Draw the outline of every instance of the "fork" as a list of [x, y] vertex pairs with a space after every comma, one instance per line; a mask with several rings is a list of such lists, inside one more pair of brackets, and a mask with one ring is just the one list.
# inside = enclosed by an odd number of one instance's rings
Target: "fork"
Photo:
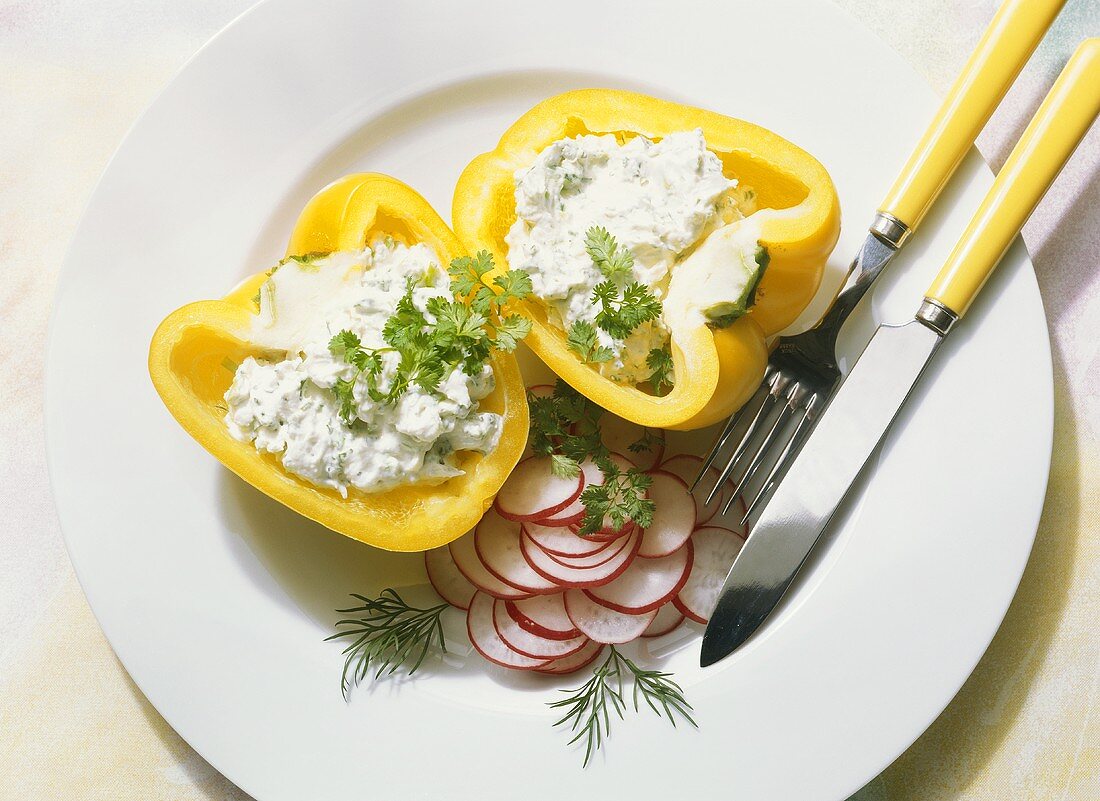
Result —
[[[728, 445], [733, 449], [705, 501], [708, 507], [729, 481], [736, 482], [721, 513], [725, 514], [739, 498], [746, 508], [740, 524], [744, 525], [762, 509], [816, 423], [841, 378], [836, 349], [837, 339], [847, 318], [924, 217], [1059, 12], [1066, 0], [1007, 0], [1000, 7], [878, 211], [830, 307], [818, 323], [804, 333], [780, 338], [771, 353], [761, 386], [741, 409], [731, 416], [719, 434], [690, 489], [697, 489]], [[749, 487], [757, 489], [749, 499]]]

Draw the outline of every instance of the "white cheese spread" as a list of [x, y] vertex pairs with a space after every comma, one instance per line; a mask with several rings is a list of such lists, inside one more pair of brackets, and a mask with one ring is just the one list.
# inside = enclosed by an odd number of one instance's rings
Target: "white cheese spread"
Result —
[[[700, 241], [725, 224], [736, 225], [752, 207], [752, 192], [737, 192], [737, 180], [725, 178], [721, 159], [707, 148], [701, 129], [673, 133], [656, 142], [637, 135], [623, 143], [614, 135], [585, 135], [556, 141], [540, 152], [531, 166], [516, 172], [516, 220], [506, 236], [509, 268], [526, 270], [531, 276], [534, 294], [548, 306], [550, 319], [567, 331], [576, 321], [594, 322], [600, 306], [593, 302], [593, 288], [605, 278], [585, 249], [586, 231], [595, 226], [603, 227], [634, 256], [633, 277], [661, 301], [667, 299], [670, 274], [675, 274], [678, 264]], [[629, 384], [644, 382], [652, 371], [645, 362], [649, 351], [667, 345], [669, 334], [667, 311], [657, 320], [640, 325], [626, 340], [618, 340], [597, 328], [599, 344], [610, 349], [614, 358], [598, 365], [603, 376]]]
[[[224, 397], [229, 409], [224, 419], [232, 436], [278, 457], [285, 469], [317, 485], [334, 489], [346, 498], [348, 487], [371, 493], [406, 484], [438, 483], [463, 473], [455, 465], [455, 452], [465, 449], [487, 453], [496, 447], [502, 425], [501, 415], [479, 411], [479, 403], [496, 385], [490, 364], [471, 377], [458, 366], [446, 374], [435, 391], [426, 393], [413, 384], [392, 403], [374, 401], [368, 394], [366, 378], [328, 347], [333, 334], [346, 330], [358, 336], [364, 348], [387, 348], [381, 331], [402, 297], [411, 289], [413, 302], [430, 324], [434, 322], [425, 305], [431, 297], [450, 297], [449, 277], [436, 254], [424, 244], [406, 245], [382, 238], [360, 252], [338, 253], [308, 261], [288, 260], [273, 273], [260, 291], [260, 311], [243, 337], [264, 348], [285, 353], [285, 359], [244, 359]], [[352, 382], [355, 420], [348, 426], [333, 389], [339, 380]], [[391, 349], [381, 355], [383, 368], [375, 383], [378, 390], [389, 390], [400, 357]]]

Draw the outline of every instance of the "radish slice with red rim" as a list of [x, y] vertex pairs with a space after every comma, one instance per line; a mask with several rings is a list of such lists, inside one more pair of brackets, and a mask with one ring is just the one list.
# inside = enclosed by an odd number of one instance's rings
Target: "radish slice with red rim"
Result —
[[629, 642], [639, 637], [656, 617], [657, 613], [656, 609], [642, 614], [625, 614], [608, 608], [594, 602], [590, 597], [580, 590], [570, 590], [565, 593], [565, 605], [570, 618], [581, 632], [596, 642], [611, 644], [620, 644]]
[[[548, 517], [544, 517], [534, 521], [542, 525], [552, 527], [579, 524], [585, 515], [585, 508], [578, 492], [577, 498], [567, 507]], [[603, 475], [598, 466], [593, 462], [587, 460], [580, 465], [580, 472], [583, 483], [581, 489], [582, 494], [585, 487], [593, 483], [602, 483]]]
[[671, 602], [660, 607], [656, 616], [641, 636], [647, 638], [659, 637], [669, 633], [677, 628], [684, 621], [685, 615]]
[[658, 470], [651, 473], [652, 483], [648, 491], [649, 498], [655, 503], [652, 523], [646, 529], [639, 550], [639, 557], [651, 558], [665, 556], [677, 550], [689, 539], [696, 524], [696, 503], [683, 480], [672, 474]]
[[706, 623], [712, 613], [727, 575], [743, 544], [741, 537], [734, 530], [713, 526], [706, 526], [696, 530], [692, 536], [695, 556], [693, 569], [684, 586], [679, 590], [675, 605], [689, 618], [700, 623]]
[[575, 653], [569, 656], [554, 660], [543, 666], [535, 669], [539, 673], [555, 675], [562, 675], [572, 673], [591, 664], [603, 652], [604, 644], [589, 640], [585, 646]]
[[551, 461], [549, 457], [534, 456], [520, 462], [513, 471], [497, 495], [495, 505], [500, 515], [508, 519], [522, 522], [551, 517], [566, 508], [578, 498], [584, 486], [583, 473], [571, 479], [554, 475], [550, 470]]
[[568, 527], [550, 527], [535, 523], [526, 523], [522, 526], [525, 533], [543, 550], [547, 553], [554, 556], [586, 556], [606, 549], [610, 546], [610, 542], [594, 540], [578, 535], [575, 529]]
[[527, 387], [527, 393], [536, 397], [549, 397], [553, 395], [554, 391], [554, 386], [550, 384], [540, 384]]
[[476, 551], [474, 532], [471, 531], [451, 543], [448, 547], [457, 569], [479, 590], [496, 598], [507, 599], [518, 599], [530, 597], [531, 593], [520, 590], [502, 581], [487, 570]]
[[537, 596], [527, 599], [505, 602], [505, 609], [515, 622], [522, 628], [534, 634], [548, 639], [566, 640], [581, 634], [566, 614], [562, 592]]
[[[617, 529], [611, 528], [607, 525], [590, 534], [580, 536], [588, 540], [596, 542], [612, 542], [630, 534], [635, 530], [635, 524], [631, 521], [627, 521], [622, 528]], [[605, 524], [610, 522], [605, 516]]]
[[625, 571], [608, 583], [585, 591], [594, 601], [611, 609], [627, 614], [638, 614], [657, 609], [674, 598], [688, 580], [693, 564], [692, 543], [690, 539], [679, 550], [665, 557], [634, 560]]
[[536, 659], [555, 659], [564, 657], [576, 652], [590, 641], [582, 634], [566, 640], [558, 640], [541, 637], [522, 628], [509, 615], [504, 606], [506, 602], [498, 600], [494, 603], [493, 618], [497, 633], [507, 646], [518, 653]]
[[548, 554], [552, 560], [566, 567], [583, 569], [596, 568], [610, 561], [618, 556], [622, 550], [630, 545], [630, 540], [627, 538], [606, 543], [606, 548], [591, 554], [580, 556], [564, 556]]
[[543, 551], [525, 534], [521, 539], [521, 548], [524, 557], [536, 573], [561, 587], [590, 587], [609, 582], [626, 569], [635, 556], [640, 539], [640, 535], [636, 533], [631, 535], [623, 549], [612, 559], [598, 566], [585, 568], [569, 567], [553, 559]]
[[529, 670], [541, 667], [547, 664], [548, 660], [529, 657], [519, 653], [507, 645], [500, 637], [494, 623], [494, 611], [495, 601], [490, 595], [479, 592], [474, 595], [467, 613], [467, 631], [471, 642], [476, 650], [489, 661], [507, 668]]
[[448, 547], [444, 546], [424, 552], [425, 565], [429, 581], [438, 594], [451, 605], [461, 609], [468, 609], [470, 601], [477, 588], [458, 570]]
[[[708, 470], [707, 475], [692, 492], [696, 506], [696, 526], [711, 523], [728, 501], [735, 486], [731, 478], [727, 480], [709, 505], [704, 503], [720, 474], [717, 468], [712, 466]], [[703, 460], [698, 456], [687, 454], [680, 454], [667, 459], [659, 465], [659, 470], [678, 476], [689, 488], [700, 472]], [[733, 518], [734, 513], [724, 517]], [[737, 515], [737, 524], [742, 515]], [[728, 521], [723, 520], [723, 525]]]
[[474, 540], [477, 556], [488, 571], [503, 582], [527, 593], [551, 592], [558, 589], [557, 585], [535, 572], [524, 558], [520, 548], [520, 538], [522, 531], [520, 524], [504, 519], [491, 508], [475, 528]]
[[583, 519], [585, 512], [583, 503], [578, 499], [563, 510], [552, 517], [540, 518], [536, 521], [532, 521], [548, 527], [566, 527], [579, 524]]

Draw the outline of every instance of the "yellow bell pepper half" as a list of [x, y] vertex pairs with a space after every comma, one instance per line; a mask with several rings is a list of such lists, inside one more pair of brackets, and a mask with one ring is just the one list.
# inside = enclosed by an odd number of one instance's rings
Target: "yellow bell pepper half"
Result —
[[[235, 368], [245, 357], [266, 355], [245, 338], [256, 310], [252, 298], [267, 276], [261, 273], [246, 280], [222, 300], [192, 302], [169, 315], [156, 330], [149, 351], [149, 372], [164, 404], [186, 431], [228, 468], [262, 492], [308, 518], [352, 538], [380, 548], [397, 551], [422, 551], [456, 539], [476, 524], [519, 459], [525, 445], [529, 421], [523, 381], [513, 354], [493, 353], [496, 389], [480, 402], [483, 410], [503, 414], [504, 422], [498, 447], [488, 455], [460, 451], [457, 465], [466, 473], [435, 486], [407, 486], [376, 493], [350, 492], [346, 500], [333, 490], [319, 487], [284, 470], [274, 455], [261, 453], [251, 444], [233, 439], [224, 423], [225, 407], [223, 397], [233, 378]], [[296, 223], [286, 255], [361, 249], [379, 235], [389, 235], [408, 244], [426, 243], [447, 263], [464, 253], [458, 240], [425, 199], [403, 183], [379, 174], [356, 174], [334, 182], [310, 200]]]
[[546, 100], [522, 116], [503, 135], [496, 149], [475, 158], [460, 176], [453, 202], [453, 228], [468, 250], [490, 250], [500, 270], [508, 267], [505, 235], [515, 220], [515, 172], [531, 165], [539, 153], [556, 140], [587, 134], [615, 134], [622, 141], [639, 134], [655, 140], [677, 131], [701, 128], [709, 148], [722, 160], [726, 175], [755, 190], [759, 205], [760, 241], [771, 257], [750, 312], [726, 328], [716, 329], [707, 325], [671, 336], [675, 387], [663, 398], [605, 378], [569, 351], [564, 332], [547, 319], [547, 307], [535, 299], [522, 303], [521, 311], [534, 322], [526, 342], [552, 370], [599, 405], [638, 424], [692, 430], [721, 420], [741, 406], [759, 385], [767, 362], [766, 339], [792, 323], [816, 294], [827, 258], [839, 236], [840, 215], [835, 186], [823, 166], [812, 156], [776, 134], [757, 125], [696, 108], [625, 91], [592, 89], [569, 92]]

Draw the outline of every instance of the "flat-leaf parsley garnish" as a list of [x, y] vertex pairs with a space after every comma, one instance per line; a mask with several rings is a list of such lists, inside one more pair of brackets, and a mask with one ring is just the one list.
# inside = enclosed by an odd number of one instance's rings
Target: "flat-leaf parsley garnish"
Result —
[[646, 364], [652, 371], [649, 381], [655, 395], [662, 396], [673, 387], [673, 360], [669, 348], [652, 348], [647, 356]]
[[614, 354], [610, 347], [600, 344], [598, 328], [614, 339], [625, 340], [641, 325], [657, 319], [662, 311], [662, 304], [643, 283], [633, 280], [634, 257], [628, 248], [619, 245], [614, 237], [604, 227], [594, 226], [586, 230], [585, 249], [605, 279], [593, 287], [591, 301], [599, 307], [593, 322], [578, 320], [571, 325], [567, 333], [567, 345], [585, 363], [603, 363], [611, 360]]
[[[507, 303], [527, 296], [531, 290], [530, 277], [522, 271], [508, 271], [495, 277], [491, 285], [484, 280], [493, 269], [492, 256], [483, 250], [476, 258], [463, 257], [453, 260], [450, 269], [451, 289], [457, 298], [431, 297], [425, 303], [426, 314], [415, 304], [410, 286], [383, 327], [382, 336], [388, 347], [374, 349], [364, 348], [358, 336], [350, 330], [340, 330], [329, 342], [330, 353], [356, 368], [351, 379], [339, 379], [333, 389], [340, 404], [340, 415], [349, 426], [353, 424], [358, 413], [354, 391], [357, 381], [363, 378], [369, 399], [377, 403], [394, 403], [413, 385], [428, 393], [436, 391], [445, 376], [458, 366], [468, 375], [477, 375], [494, 350], [511, 352], [530, 330], [530, 320], [507, 310]], [[384, 353], [397, 353], [397, 365], [383, 390]]]
[[610, 348], [599, 344], [598, 336], [595, 326], [590, 322], [583, 320], [575, 320], [569, 330], [567, 336], [567, 346], [586, 363], [603, 363], [611, 360], [614, 354]]
[[604, 410], [559, 380], [550, 396], [527, 395], [531, 419], [529, 443], [534, 453], [552, 458], [551, 469], [558, 475], [575, 477], [581, 462], [590, 459], [600, 468], [604, 478], [603, 484], [587, 486], [580, 497], [586, 511], [577, 533], [583, 535], [595, 533], [609, 521], [617, 529], [630, 520], [644, 528], [652, 523], [654, 503], [645, 496], [652, 481], [651, 477], [634, 467], [623, 470], [616, 464], [602, 439], [599, 421]]

